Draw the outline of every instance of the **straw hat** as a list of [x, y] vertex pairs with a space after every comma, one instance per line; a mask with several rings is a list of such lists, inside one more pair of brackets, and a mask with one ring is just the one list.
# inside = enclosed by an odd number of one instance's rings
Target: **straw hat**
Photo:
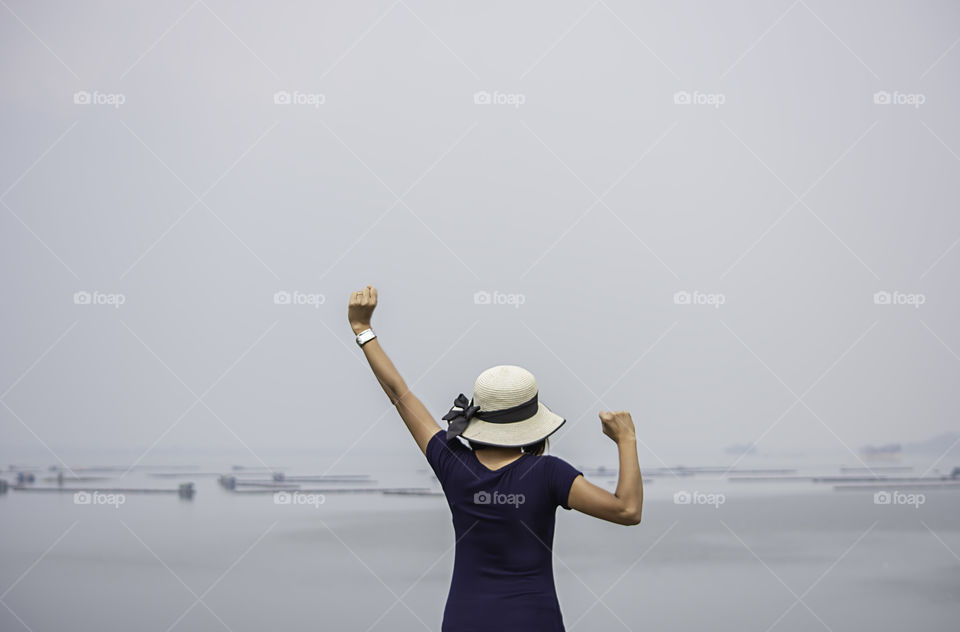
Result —
[[[552, 434], [564, 424], [565, 419], [549, 410], [539, 399], [537, 382], [532, 374], [520, 366], [502, 365], [487, 369], [476, 379], [471, 407], [480, 408], [469, 417], [469, 421], [461, 436], [475, 443], [495, 446], [518, 447], [538, 442]], [[451, 412], [463, 409], [456, 406]]]

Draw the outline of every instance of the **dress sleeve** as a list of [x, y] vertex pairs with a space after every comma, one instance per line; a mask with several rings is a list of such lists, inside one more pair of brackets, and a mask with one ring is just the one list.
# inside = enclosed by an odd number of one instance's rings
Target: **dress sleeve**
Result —
[[456, 439], [450, 442], [446, 441], [446, 430], [442, 429], [436, 432], [428, 442], [425, 454], [427, 460], [441, 484], [445, 484], [454, 468], [461, 466], [463, 460], [460, 451], [467, 449]]
[[562, 507], [567, 510], [571, 509], [568, 503], [570, 489], [575, 478], [583, 473], [564, 460], [551, 455], [545, 455], [544, 470], [548, 491], [555, 505]]

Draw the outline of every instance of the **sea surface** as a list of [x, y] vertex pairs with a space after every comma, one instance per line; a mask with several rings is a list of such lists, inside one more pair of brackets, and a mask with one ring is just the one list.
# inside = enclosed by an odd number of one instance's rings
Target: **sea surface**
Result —
[[[439, 630], [452, 568], [454, 538], [448, 509], [442, 496], [401, 496], [376, 493], [304, 495], [285, 503], [272, 493], [240, 494], [223, 489], [214, 476], [155, 477], [139, 469], [119, 480], [115, 472], [96, 484], [104, 495], [88, 503], [77, 502], [74, 494], [9, 491], [0, 497], [0, 630], [102, 632], [106, 630], [173, 631]], [[833, 485], [806, 481], [734, 482], [719, 474], [686, 476], [665, 473], [649, 478], [642, 524], [630, 527], [608, 524], [572, 511], [558, 510], [553, 566], [567, 630], [853, 631], [960, 630], [960, 490], [950, 489], [916, 491], [892, 483], [883, 489], [836, 491]], [[398, 473], [371, 463], [372, 486], [439, 488], [431, 472], [421, 468]], [[172, 488], [190, 479], [197, 491], [192, 501], [170, 494], [108, 496], [110, 487]], [[35, 486], [55, 486], [47, 472], [38, 471]], [[593, 476], [594, 481], [611, 488], [615, 479]]]

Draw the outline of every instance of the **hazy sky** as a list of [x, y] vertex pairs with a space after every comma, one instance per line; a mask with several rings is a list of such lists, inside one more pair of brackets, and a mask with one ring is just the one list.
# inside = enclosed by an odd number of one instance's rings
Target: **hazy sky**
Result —
[[646, 463], [659, 465], [753, 441], [764, 454], [838, 450], [958, 431], [960, 200], [960, 7], [951, 2], [498, 2], [44, 2], [4, 1], [0, 7], [0, 227], [2, 327], [0, 334], [0, 457], [76, 460], [84, 449], [126, 449], [149, 457], [187, 448], [260, 450], [307, 449], [329, 456], [415, 450], [363, 362], [344, 317], [347, 293], [368, 282], [381, 288], [374, 328], [400, 370], [438, 419], [484, 368], [519, 363], [537, 375], [543, 401], [568, 420], [553, 449], [573, 459], [612, 454], [595, 415], [601, 408], [630, 409], [639, 425]]

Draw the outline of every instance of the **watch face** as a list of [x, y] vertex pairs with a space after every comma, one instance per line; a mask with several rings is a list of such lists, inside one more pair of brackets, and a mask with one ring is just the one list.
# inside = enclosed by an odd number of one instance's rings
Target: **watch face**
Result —
[[357, 345], [361, 346], [376, 337], [371, 328], [364, 331], [357, 335], [356, 339]]

